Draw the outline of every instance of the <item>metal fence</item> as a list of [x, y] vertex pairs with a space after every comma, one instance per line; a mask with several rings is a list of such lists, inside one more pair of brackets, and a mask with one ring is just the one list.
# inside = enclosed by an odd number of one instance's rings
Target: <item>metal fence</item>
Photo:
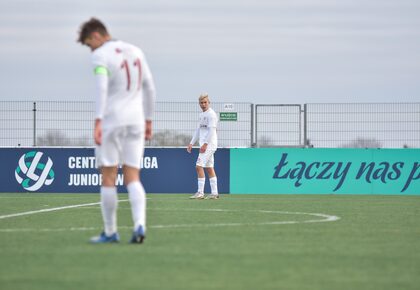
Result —
[[[198, 123], [198, 115], [201, 110], [197, 102], [157, 102], [153, 124], [154, 130], [154, 135], [153, 140], [147, 145], [154, 146], [185, 146], [190, 142], [193, 133], [197, 127]], [[248, 103], [230, 103], [231, 107], [237, 112], [237, 121], [233, 121], [219, 122], [217, 130], [219, 147], [251, 147], [252, 104]], [[220, 112], [224, 111], [224, 103], [219, 103], [215, 102], [210, 104], [216, 112]]]
[[[217, 113], [227, 111], [236, 113], [236, 119], [218, 122], [219, 147], [316, 147], [333, 148], [338, 147], [375, 148], [420, 148], [420, 103], [374, 103], [342, 104], [266, 105], [246, 103], [212, 103], [212, 107]], [[38, 102], [0, 101], [0, 146], [93, 146], [93, 138], [94, 102], [87, 102], [42, 101]], [[185, 146], [189, 142], [198, 122], [199, 107], [197, 102], [157, 102], [154, 124], [154, 138], [146, 146]]]
[[256, 140], [255, 145], [259, 147], [301, 147], [305, 144], [302, 139], [302, 128], [301, 105], [261, 105], [259, 104], [255, 106], [255, 118], [256, 122], [255, 127], [255, 131]]
[[94, 104], [91, 102], [55, 102], [51, 101], [33, 102], [25, 102], [1, 101], [0, 106], [0, 146], [89, 146], [93, 145], [92, 135], [94, 115]]
[[28, 146], [33, 145], [33, 142], [35, 130], [34, 125], [33, 106], [33, 102], [22, 102], [2, 101], [0, 104], [0, 146]]
[[348, 103], [344, 104], [305, 104], [304, 109], [306, 118], [305, 125], [306, 134], [305, 139], [307, 145], [315, 147], [379, 148], [402, 148], [407, 147], [420, 148], [420, 103]]
[[[0, 146], [93, 146], [94, 102], [52, 102], [48, 101], [26, 102], [0, 101]], [[200, 108], [197, 102], [157, 102], [153, 125], [154, 136], [152, 141], [145, 144], [149, 146], [186, 146], [191, 139], [193, 133], [197, 127]], [[252, 105], [249, 103], [230, 103], [238, 114], [237, 122], [220, 122], [218, 129], [219, 147], [251, 147]], [[212, 103], [212, 107], [216, 112], [223, 111], [224, 103]]]

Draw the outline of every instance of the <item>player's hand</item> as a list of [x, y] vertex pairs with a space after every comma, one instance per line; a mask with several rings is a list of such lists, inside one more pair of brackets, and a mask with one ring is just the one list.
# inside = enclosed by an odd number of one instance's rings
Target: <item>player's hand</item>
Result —
[[207, 149], [207, 143], [204, 143], [200, 148], [200, 153], [205, 153]]
[[191, 153], [192, 149], [192, 144], [189, 144], [187, 147], [187, 152], [190, 153]]
[[96, 119], [95, 121], [94, 134], [94, 140], [95, 144], [100, 145], [101, 145], [102, 139], [102, 130], [101, 121], [100, 119]]
[[152, 121], [150, 120], [146, 120], [145, 135], [145, 140], [151, 140], [152, 138]]

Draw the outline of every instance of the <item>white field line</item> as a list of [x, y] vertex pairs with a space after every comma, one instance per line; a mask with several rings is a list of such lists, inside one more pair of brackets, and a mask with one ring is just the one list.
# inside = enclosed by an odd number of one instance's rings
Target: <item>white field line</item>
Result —
[[[57, 211], [67, 209], [83, 207], [86, 207], [100, 204], [100, 202], [94, 202], [96, 203], [92, 203], [73, 205], [60, 207], [45, 209], [30, 211], [12, 214], [4, 215], [0, 216], [0, 220], [10, 218], [22, 216], [35, 214], [47, 212]], [[122, 202], [127, 201], [129, 200], [119, 200], [119, 202]]]
[[[217, 223], [211, 224], [207, 223], [201, 224], [183, 224], [161, 225], [151, 225], [147, 228], [161, 229], [172, 228], [187, 228], [198, 227], [202, 228], [215, 227], [238, 226], [278, 225], [308, 223], [331, 222], [340, 220], [340, 217], [321, 213], [312, 213], [298, 212], [278, 211], [256, 210], [246, 210], [242, 211], [238, 210], [214, 209], [185, 209], [185, 211], [200, 211], [223, 212], [242, 212], [246, 211], [272, 214], [289, 215], [308, 215], [314, 217], [323, 218], [321, 219], [311, 219], [299, 221], [295, 220], [283, 221], [272, 221], [252, 223], [253, 222], [241, 223]], [[88, 231], [101, 230], [97, 227], [71, 227], [69, 228], [58, 228], [54, 229], [44, 228], [39, 229], [33, 228], [0, 229], [0, 232], [51, 232], [74, 231]], [[100, 202], [95, 203], [90, 203], [66, 206], [54, 208], [37, 210], [18, 213], [0, 216], [0, 219], [4, 219], [17, 217], [47, 212], [49, 212], [82, 207], [96, 206], [100, 204]], [[169, 211], [173, 209], [155, 208], [151, 210], [162, 210]], [[130, 229], [133, 227], [127, 226], [119, 226], [120, 229]], [[124, 202], [129, 200], [127, 199], [123, 200], [119, 200], [119, 202]]]

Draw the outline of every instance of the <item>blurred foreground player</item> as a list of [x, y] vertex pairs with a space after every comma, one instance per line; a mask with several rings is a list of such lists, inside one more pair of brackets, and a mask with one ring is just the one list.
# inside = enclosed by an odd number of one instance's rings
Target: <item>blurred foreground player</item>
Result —
[[101, 199], [101, 209], [104, 225], [104, 231], [97, 237], [91, 239], [91, 243], [111, 243], [120, 241], [117, 229], [117, 209], [118, 203], [117, 190], [115, 185], [119, 165], [123, 165], [124, 184], [127, 188], [131, 208], [134, 227], [131, 243], [142, 243], [145, 238], [146, 230], [146, 200], [145, 191], [140, 180], [140, 166], [144, 151], [144, 142], [152, 138], [152, 116], [154, 111], [155, 95], [155, 85], [144, 54], [138, 47], [122, 41], [112, 39], [105, 26], [100, 20], [93, 18], [81, 25], [78, 42], [89, 47], [92, 51], [92, 61], [97, 87], [95, 125], [94, 130], [95, 151], [97, 163], [103, 178], [100, 191]]
[[[192, 147], [198, 140], [200, 147], [196, 165], [198, 188], [197, 193], [191, 196], [190, 199], [219, 199], [217, 183], [217, 177], [214, 168], [214, 153], [216, 152], [218, 144], [217, 131], [217, 121], [218, 123], [217, 115], [214, 110], [210, 106], [210, 100], [207, 94], [201, 94], [199, 98], [199, 105], [202, 111], [199, 115], [199, 123], [190, 143], [187, 147], [187, 151], [191, 154]], [[208, 174], [211, 189], [211, 193], [205, 197], [204, 193], [205, 179], [205, 174], [204, 169], [205, 167]]]

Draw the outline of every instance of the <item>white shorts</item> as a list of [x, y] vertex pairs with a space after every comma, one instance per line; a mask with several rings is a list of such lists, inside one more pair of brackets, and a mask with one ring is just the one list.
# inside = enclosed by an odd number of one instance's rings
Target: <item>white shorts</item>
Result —
[[128, 165], [128, 166], [140, 169], [141, 162], [144, 152], [144, 128], [137, 126], [123, 126], [110, 129], [104, 129], [102, 133], [102, 144], [96, 147], [95, 154], [96, 152], [97, 167], [111, 167], [121, 165]]
[[197, 160], [196, 165], [201, 167], [210, 168], [214, 167], [214, 154], [216, 150], [211, 149], [207, 149], [204, 153], [199, 153]]

